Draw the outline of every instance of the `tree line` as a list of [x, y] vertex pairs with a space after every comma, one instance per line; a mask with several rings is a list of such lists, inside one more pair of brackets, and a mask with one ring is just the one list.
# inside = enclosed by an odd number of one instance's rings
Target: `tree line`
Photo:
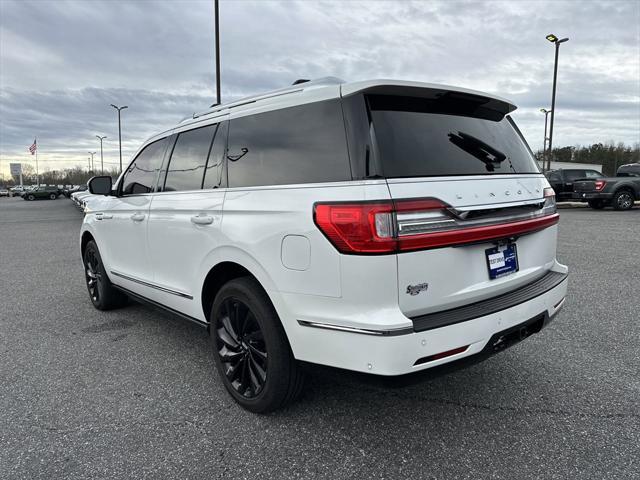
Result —
[[[103, 174], [99, 171], [89, 171], [80, 167], [74, 167], [47, 171], [40, 173], [40, 183], [48, 185], [77, 185], [86, 184], [88, 180], [94, 176]], [[29, 164], [22, 164], [23, 184], [28, 185], [37, 183], [35, 168]], [[109, 169], [105, 168], [104, 175], [110, 175], [114, 179], [119, 176], [119, 170], [116, 166]], [[19, 176], [13, 176], [10, 180], [6, 181], [7, 185], [18, 185], [20, 181]]]
[[[622, 143], [597, 143], [589, 146], [580, 146], [582, 145], [560, 147], [552, 149], [551, 157], [553, 161], [593, 164], [597, 164], [602, 165], [602, 173], [608, 176], [614, 176], [619, 166], [626, 164], [640, 162], [640, 144], [629, 146]], [[542, 161], [543, 157], [543, 150], [538, 150], [535, 154], [537, 160]]]

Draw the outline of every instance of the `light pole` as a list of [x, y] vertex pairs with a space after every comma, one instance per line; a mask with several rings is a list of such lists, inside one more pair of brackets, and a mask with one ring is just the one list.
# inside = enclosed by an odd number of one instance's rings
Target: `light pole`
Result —
[[101, 162], [101, 175], [104, 175], [103, 158], [103, 140], [107, 138], [106, 136], [102, 136], [96, 135], [96, 137], [100, 140], [100, 144]]
[[548, 115], [552, 111], [549, 109], [542, 108], [541, 107], [540, 112], [544, 113], [545, 117], [544, 139], [543, 146], [543, 171], [546, 171], [546, 165], [547, 153], [546, 149], [548, 137], [547, 136], [547, 125]]
[[91, 158], [89, 157], [87, 158], [88, 162], [88, 172], [90, 175], [91, 169]]
[[91, 169], [94, 173], [95, 172], [94, 163], [94, 154], [97, 152], [93, 152], [89, 151], [88, 153], [92, 156], [90, 157], [91, 161]]
[[119, 146], [120, 168], [120, 174], [122, 171], [122, 156], [121, 135], [121, 111], [129, 107], [125, 106], [119, 107], [113, 104], [110, 105], [118, 111], [118, 122]]
[[551, 117], [550, 125], [549, 130], [549, 144], [548, 149], [549, 153], [548, 160], [548, 168], [550, 171], [550, 165], [552, 153], [553, 130], [554, 124], [556, 91], [557, 77], [558, 60], [559, 50], [560, 44], [565, 42], [569, 40], [569, 38], [558, 39], [554, 34], [550, 34], [545, 37], [548, 41], [555, 44], [555, 59], [554, 66], [553, 87], [552, 94]]
[[216, 99], [217, 105], [221, 105], [221, 97], [220, 74], [220, 54], [219, 31], [219, 0], [214, 0], [215, 20], [215, 45], [216, 49], [215, 53], [216, 69]]

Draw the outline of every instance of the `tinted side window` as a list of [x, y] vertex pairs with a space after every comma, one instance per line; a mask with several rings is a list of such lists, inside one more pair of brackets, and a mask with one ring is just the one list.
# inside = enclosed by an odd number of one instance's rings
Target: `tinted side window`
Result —
[[559, 172], [550, 172], [548, 176], [549, 181], [557, 182], [561, 182], [561, 176]]
[[585, 173], [585, 178], [598, 178], [602, 177], [602, 174], [596, 171], [592, 170], [586, 170]]
[[585, 176], [585, 171], [583, 170], [566, 170], [565, 173], [565, 180], [568, 182], [572, 182], [579, 178], [584, 178]]
[[126, 171], [122, 183], [122, 194], [132, 194], [149, 193], [153, 191], [157, 175], [162, 163], [166, 146], [166, 138], [152, 143], [147, 146], [143, 150], [129, 166]]
[[351, 180], [351, 176], [346, 144], [345, 129], [339, 100], [331, 100], [238, 118], [230, 121], [229, 144], [227, 156], [229, 187], [292, 184]]
[[219, 123], [214, 139], [206, 169], [204, 184], [203, 188], [208, 189], [222, 187], [226, 187], [226, 176], [224, 170], [225, 163], [224, 158], [226, 151], [228, 127], [228, 122]]
[[212, 125], [183, 132], [178, 135], [170, 160], [164, 185], [163, 191], [175, 191], [194, 190], [201, 189], [205, 167], [217, 125]]

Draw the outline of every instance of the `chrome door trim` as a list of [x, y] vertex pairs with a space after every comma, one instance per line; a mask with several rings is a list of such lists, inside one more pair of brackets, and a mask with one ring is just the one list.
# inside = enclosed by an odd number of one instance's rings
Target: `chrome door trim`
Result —
[[109, 272], [114, 275], [133, 282], [152, 288], [184, 298], [191, 300], [193, 300], [193, 296], [179, 291], [174, 290], [155, 284], [132, 277], [112, 270]]

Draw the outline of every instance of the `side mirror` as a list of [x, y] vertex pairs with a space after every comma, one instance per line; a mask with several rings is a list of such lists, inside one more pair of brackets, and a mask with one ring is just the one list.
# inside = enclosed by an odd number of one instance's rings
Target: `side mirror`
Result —
[[112, 185], [112, 178], [109, 176], [95, 176], [89, 180], [88, 185], [89, 192], [93, 194], [104, 195], [108, 195], [111, 193]]

